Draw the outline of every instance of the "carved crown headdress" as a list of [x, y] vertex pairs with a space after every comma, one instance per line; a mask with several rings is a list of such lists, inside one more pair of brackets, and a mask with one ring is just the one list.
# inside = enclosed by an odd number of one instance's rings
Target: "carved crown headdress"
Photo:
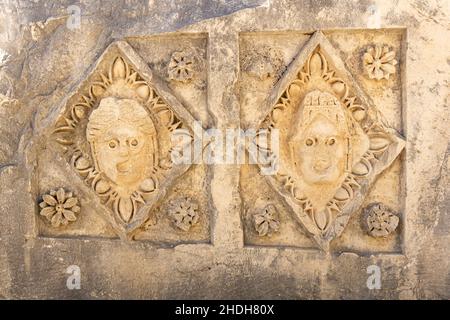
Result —
[[336, 97], [329, 93], [317, 90], [307, 93], [302, 103], [303, 111], [299, 110], [301, 113], [301, 122], [303, 128], [307, 127], [318, 115], [322, 115], [336, 125], [339, 131], [349, 135], [350, 131], [348, 125], [348, 120], [344, 111], [340, 103]]
[[339, 132], [342, 133], [346, 141], [347, 152], [346, 171], [351, 170], [352, 160], [352, 154], [351, 137], [353, 133], [351, 120], [337, 98], [333, 94], [323, 91], [315, 90], [306, 94], [294, 119], [295, 122], [292, 128], [291, 138], [291, 142], [302, 139], [304, 131], [310, 124], [313, 121], [320, 115], [324, 117], [336, 125]]

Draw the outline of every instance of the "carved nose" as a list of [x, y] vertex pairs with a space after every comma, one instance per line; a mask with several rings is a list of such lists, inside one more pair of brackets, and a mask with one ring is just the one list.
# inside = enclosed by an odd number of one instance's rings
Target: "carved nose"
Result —
[[123, 157], [124, 157], [128, 156], [129, 152], [128, 148], [123, 146], [121, 146], [119, 151], [119, 155]]

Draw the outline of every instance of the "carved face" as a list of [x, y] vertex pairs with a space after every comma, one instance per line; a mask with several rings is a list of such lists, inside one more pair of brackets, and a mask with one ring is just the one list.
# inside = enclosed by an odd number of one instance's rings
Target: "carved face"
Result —
[[110, 179], [118, 184], [130, 183], [134, 183], [141, 179], [145, 173], [145, 169], [148, 164], [148, 155], [154, 153], [150, 145], [151, 139], [135, 128], [126, 123], [117, 120], [117, 123], [104, 133], [97, 143], [97, 160], [99, 169], [105, 173]]
[[88, 135], [96, 160], [97, 169], [103, 173], [120, 187], [124, 189], [131, 189], [135, 188], [137, 184], [145, 178], [149, 168], [153, 168], [156, 160], [156, 140], [155, 142], [156, 131], [152, 121], [143, 106], [134, 100], [126, 99], [105, 98], [100, 103], [98, 108], [92, 113], [88, 127]]
[[345, 137], [339, 131], [335, 123], [334, 123], [324, 116], [319, 114], [309, 124], [303, 132], [301, 138], [295, 141], [294, 150], [294, 156], [301, 174], [305, 182], [309, 184], [325, 184], [335, 182], [343, 173], [345, 169], [346, 159], [346, 144]]

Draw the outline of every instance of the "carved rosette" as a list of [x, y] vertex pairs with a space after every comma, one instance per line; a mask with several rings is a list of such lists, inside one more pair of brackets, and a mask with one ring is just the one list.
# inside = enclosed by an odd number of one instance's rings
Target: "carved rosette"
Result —
[[[308, 123], [321, 120], [314, 130], [323, 130], [330, 123], [343, 132], [339, 140], [345, 153], [343, 164], [338, 176], [331, 182], [308, 185], [305, 181], [309, 179], [308, 173], [299, 173], [295, 163], [297, 154], [284, 155], [281, 149], [279, 169], [275, 175], [266, 177], [274, 189], [281, 194], [295, 213], [299, 221], [322, 249], [327, 250], [330, 241], [342, 233], [351, 215], [362, 201], [369, 185], [379, 173], [390, 165], [404, 146], [404, 141], [396, 132], [386, 126], [380, 114], [346, 70], [342, 62], [332, 46], [321, 33], [317, 32], [292, 64], [273, 92], [265, 102], [262, 109], [268, 111], [267, 116], [261, 121], [260, 129], [272, 130], [278, 128], [282, 132], [291, 132], [290, 137], [286, 135], [285, 141], [295, 145], [300, 141], [308, 146], [314, 147], [315, 141], [308, 142], [304, 133], [297, 131], [302, 130], [312, 131], [311, 127], [303, 128], [300, 122], [307, 122], [317, 113], [318, 117]], [[332, 163], [335, 150], [331, 147], [337, 139], [324, 141], [324, 148], [329, 148], [328, 153]], [[289, 119], [298, 114], [292, 122], [291, 131], [279, 126], [285, 119]], [[319, 169], [325, 172], [330, 165], [327, 161], [321, 160], [324, 164], [317, 164], [312, 170]], [[336, 70], [334, 66], [341, 66], [342, 70]], [[295, 129], [299, 125], [304, 129]], [[298, 136], [296, 141], [292, 136]]]
[[[176, 129], [182, 129], [188, 137], [190, 143], [193, 137], [191, 126], [194, 120], [176, 99], [158, 79], [154, 79], [146, 65], [126, 43], [120, 42], [112, 45], [109, 51], [119, 52], [109, 58], [110, 64], [107, 71], [94, 71], [86, 86], [75, 94], [73, 101], [57, 121], [53, 132], [56, 142], [61, 145], [70, 164], [85, 182], [95, 193], [103, 204], [113, 212], [113, 217], [107, 219], [121, 235], [124, 231], [128, 236], [148, 219], [149, 212], [154, 203], [164, 196], [166, 188], [180, 175], [188, 169], [190, 165], [173, 165], [171, 153], [174, 148], [171, 141], [171, 133]], [[148, 76], [144, 78], [131, 62], [140, 66]], [[184, 115], [181, 119], [174, 109]], [[167, 103], [167, 99], [171, 101], [172, 107]]]
[[395, 65], [397, 64], [397, 60], [395, 58], [395, 51], [390, 50], [388, 46], [376, 45], [367, 49], [363, 56], [363, 65], [366, 73], [370, 79], [374, 79], [378, 80], [385, 79], [389, 79], [390, 75], [394, 74], [396, 71]]
[[198, 203], [189, 197], [183, 197], [178, 199], [177, 199], [170, 202], [169, 210], [169, 214], [175, 226], [180, 229], [184, 231], [190, 231], [191, 227], [197, 224], [199, 220], [199, 212]]
[[385, 205], [381, 203], [371, 203], [364, 211], [367, 217], [367, 229], [369, 234], [374, 237], [385, 237], [394, 232], [397, 227], [399, 223], [399, 218], [396, 213]]
[[48, 193], [43, 195], [42, 198], [43, 201], [39, 203], [40, 211], [40, 215], [45, 217], [51, 224], [55, 228], [68, 225], [69, 223], [77, 220], [77, 215], [80, 211], [80, 208], [77, 197], [74, 197], [72, 192], [66, 192], [62, 187], [57, 190], [53, 190]]
[[200, 73], [204, 67], [203, 53], [193, 48], [189, 48], [184, 50], [180, 51], [173, 52], [170, 59], [167, 70], [168, 74], [169, 80], [178, 81], [183, 83], [187, 83], [194, 79], [198, 77], [198, 73]]
[[278, 217], [278, 212], [276, 208], [273, 204], [270, 204], [263, 208], [261, 212], [254, 214], [253, 219], [255, 229], [260, 237], [269, 236], [278, 231], [280, 226], [280, 223]]

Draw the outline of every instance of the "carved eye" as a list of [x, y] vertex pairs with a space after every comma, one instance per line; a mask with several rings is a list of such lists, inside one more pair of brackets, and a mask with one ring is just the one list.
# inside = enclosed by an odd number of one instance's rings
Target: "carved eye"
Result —
[[110, 144], [108, 144], [110, 149], [114, 149], [116, 148], [118, 143], [114, 140], [112, 140], [108, 143]]
[[130, 140], [130, 143], [129, 141], [130, 146], [135, 147], [139, 144], [137, 139], [134, 138]]
[[330, 146], [334, 145], [336, 143], [336, 139], [334, 138], [330, 138], [327, 140], [327, 144]]
[[305, 141], [306, 146], [313, 146], [315, 142], [314, 139], [310, 138], [307, 138]]

